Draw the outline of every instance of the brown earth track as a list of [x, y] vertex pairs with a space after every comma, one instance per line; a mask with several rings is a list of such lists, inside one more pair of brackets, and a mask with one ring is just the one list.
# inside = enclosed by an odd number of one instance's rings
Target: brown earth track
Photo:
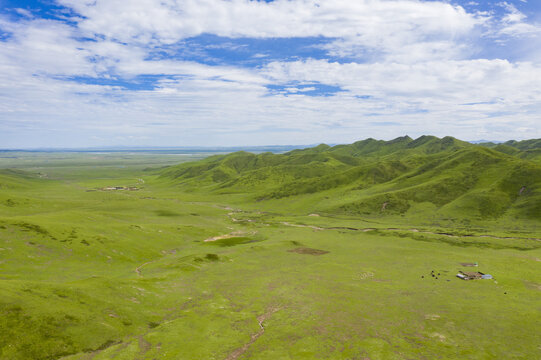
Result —
[[146, 262], [136, 268], [135, 271], [136, 272], [138, 276], [142, 276], [141, 272], [141, 268], [145, 266], [146, 265], [150, 264], [157, 261], [157, 260], [153, 261]]
[[242, 236], [251, 236], [256, 234], [257, 232], [255, 231], [251, 232], [235, 231], [228, 234], [222, 235], [217, 236], [205, 239], [204, 242], [211, 242], [230, 238]]
[[257, 319], [260, 330], [257, 332], [251, 335], [250, 340], [241, 347], [233, 351], [225, 360], [236, 360], [245, 353], [248, 349], [258, 338], [264, 334], [265, 330], [263, 323], [267, 320], [276, 312], [281, 309], [278, 307], [273, 307], [269, 309], [264, 314], [260, 315]]
[[[541, 241], [541, 238], [527, 237], [514, 237], [506, 236], [484, 235], [478, 235], [470, 234], [462, 235], [445, 232], [441, 232], [425, 231], [414, 228], [404, 229], [389, 227], [391, 228], [360, 228], [340, 226], [334, 227], [325, 227], [303, 224], [296, 224], [283, 221], [279, 223], [286, 226], [294, 227], [309, 228], [317, 231], [330, 230], [340, 230], [359, 231], [366, 232], [378, 230], [379, 231], [403, 231], [436, 235], [459, 238], [477, 237], [484, 238], [489, 238], [503, 240], [526, 240]], [[233, 218], [233, 213], [229, 213], [228, 215], [233, 222], [258, 222], [253, 219], [243, 219]], [[239, 213], [244, 211], [235, 208], [235, 212]], [[261, 223], [265, 225], [273, 225], [270, 223]]]
[[503, 237], [491, 235], [475, 235], [471, 234], [463, 235], [454, 234], [446, 232], [439, 232], [425, 231], [413, 228], [413, 229], [385, 228], [365, 228], [343, 227], [322, 227], [310, 225], [300, 224], [294, 224], [287, 222], [280, 222], [280, 224], [293, 227], [298, 227], [311, 228], [318, 231], [329, 230], [341, 230], [360, 231], [364, 232], [375, 231], [403, 231], [436, 235], [459, 238], [466, 238], [473, 237], [488, 238], [504, 240], [528, 240], [541, 241], [541, 238], [510, 237]]

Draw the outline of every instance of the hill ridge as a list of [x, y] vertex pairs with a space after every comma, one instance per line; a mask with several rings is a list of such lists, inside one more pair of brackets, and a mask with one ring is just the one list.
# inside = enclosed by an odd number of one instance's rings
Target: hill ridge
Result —
[[[219, 194], [237, 194], [247, 196], [259, 201], [273, 201], [297, 197], [301, 197], [315, 209], [332, 213], [358, 214], [380, 216], [413, 216], [422, 209], [430, 208], [440, 216], [459, 218], [481, 218], [522, 217], [541, 220], [541, 193], [541, 164], [525, 157], [523, 150], [501, 151], [509, 148], [516, 149], [507, 144], [505, 149], [468, 143], [449, 136], [441, 138], [425, 135], [415, 139], [405, 136], [388, 141], [371, 139], [358, 141], [348, 145], [331, 146], [322, 144], [312, 148], [298, 149], [282, 154], [238, 152], [210, 157], [201, 161], [169, 167], [161, 172], [160, 178], [195, 191], [202, 189]], [[536, 141], [526, 143], [528, 150]], [[324, 194], [332, 199], [320, 200]]]

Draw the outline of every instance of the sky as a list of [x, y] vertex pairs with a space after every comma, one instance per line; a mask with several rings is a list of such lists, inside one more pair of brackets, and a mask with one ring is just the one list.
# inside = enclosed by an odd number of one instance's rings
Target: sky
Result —
[[390, 139], [407, 134], [413, 138], [421, 135], [452, 136], [465, 140], [497, 140], [541, 138], [541, 1], [537, 0], [273, 0], [0, 0], [0, 148], [38, 148], [128, 146], [220, 146], [345, 143], [367, 138]]

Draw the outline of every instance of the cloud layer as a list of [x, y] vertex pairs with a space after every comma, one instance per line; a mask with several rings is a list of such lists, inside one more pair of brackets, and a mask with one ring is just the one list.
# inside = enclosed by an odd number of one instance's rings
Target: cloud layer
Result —
[[[397, 0], [274, 1], [222, 0], [133, 0], [128, 6], [121, 0], [59, 0], [54, 8], [8, 8], [0, 14], [0, 143], [5, 147], [124, 145], [218, 145], [346, 142], [368, 137], [387, 138], [407, 134], [414, 136], [426, 133], [455, 136], [472, 140], [482, 138], [498, 139], [541, 137], [541, 64], [536, 59], [540, 51], [541, 27], [520, 10], [520, 3], [503, 2], [490, 9], [437, 1]], [[499, 56], [506, 51], [514, 56]]]

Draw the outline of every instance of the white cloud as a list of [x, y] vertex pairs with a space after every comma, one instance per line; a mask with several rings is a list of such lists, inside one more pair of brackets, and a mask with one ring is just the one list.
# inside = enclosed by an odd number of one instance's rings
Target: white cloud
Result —
[[[539, 136], [538, 116], [541, 111], [541, 68], [529, 63], [513, 64], [503, 60], [451, 61], [413, 65], [387, 64], [341, 64], [324, 61], [309, 60], [290, 63], [274, 62], [255, 73], [246, 72], [245, 77], [234, 73], [235, 81], [226, 81], [202, 75], [162, 80], [155, 91], [127, 91], [119, 88], [85, 85], [54, 80], [44, 77], [28, 77], [20, 84], [5, 78], [0, 87], [0, 96], [18, 99], [12, 103], [2, 102], [0, 127], [15, 128], [22, 125], [27, 130], [57, 132], [63, 129], [71, 129], [80, 137], [82, 133], [102, 137], [106, 134], [121, 134], [134, 137], [147, 136], [149, 140], [163, 145], [186, 144], [190, 136], [199, 136], [190, 145], [219, 143], [230, 145], [242, 143], [283, 143], [292, 141], [310, 143], [321, 141], [350, 141], [368, 136], [388, 138], [406, 133], [413, 136], [428, 133], [474, 139], [490, 131], [491, 139], [521, 138]], [[288, 96], [269, 96], [264, 83], [288, 83], [293, 79], [301, 83], [320, 82], [340, 86], [349, 91], [329, 97], [312, 97], [303, 95], [305, 88]], [[377, 125], [398, 121], [401, 125], [390, 128]], [[273, 133], [271, 129], [287, 129], [287, 133]], [[528, 134], [519, 128], [532, 128]], [[355, 95], [370, 95], [360, 99]]]
[[96, 73], [95, 65], [87, 60], [93, 53], [83, 48], [81, 43], [73, 38], [73, 28], [67, 25], [56, 21], [38, 19], [34, 20], [27, 20], [16, 23], [0, 18], [0, 27], [12, 33], [12, 37], [7, 41], [1, 43], [0, 54], [0, 66], [11, 71], [15, 68], [30, 74], [77, 75], [92, 75]]
[[463, 8], [440, 2], [422, 2], [411, 0], [400, 0], [380, 1], [366, 0], [356, 1], [340, 0], [321, 2], [310, 0], [300, 0], [296, 1], [278, 0], [270, 3], [244, 0], [225, 1], [221, 0], [180, 0], [176, 1], [146, 0], [132, 0], [129, 7], [121, 0], [98, 0], [91, 2], [84, 0], [60, 0], [63, 4], [72, 8], [85, 17], [80, 26], [92, 33], [100, 33], [109, 37], [125, 41], [138, 40], [147, 41], [152, 34], [159, 41], [178, 40], [182, 38], [208, 33], [231, 37], [247, 36], [256, 37], [324, 36], [339, 37], [354, 35], [371, 36], [372, 32], [385, 34], [395, 29], [410, 30], [415, 27], [432, 34], [452, 32], [457, 33], [467, 31], [478, 22], [474, 15], [466, 13]]
[[33, 16], [33, 14], [28, 10], [20, 8], [17, 8], [13, 10], [20, 15], [21, 15], [28, 18], [32, 18]]
[[527, 21], [527, 16], [518, 10], [512, 3], [505, 2], [501, 2], [497, 4], [507, 10], [507, 13], [502, 18], [497, 26], [496, 34], [514, 37], [529, 36], [537, 36], [541, 35], [541, 25], [529, 23]]
[[[385, 54], [392, 53], [404, 47], [423, 47], [424, 56], [441, 53], [446, 57], [451, 52], [456, 52], [454, 41], [466, 35], [476, 26], [483, 24], [487, 19], [483, 16], [467, 13], [463, 8], [440, 2], [423, 2], [412, 0], [393, 0], [385, 1], [363, 0], [356, 1], [346, 0], [325, 1], [305, 0], [292, 1], [278, 0], [270, 3], [245, 0], [180, 0], [176, 1], [146, 0], [133, 0], [128, 7], [123, 0], [98, 0], [91, 3], [85, 0], [60, 0], [64, 4], [72, 8], [85, 17], [79, 23], [79, 28], [90, 35], [98, 34], [124, 43], [149, 45], [172, 44], [180, 40], [205, 33], [228, 37], [272, 38], [281, 37], [324, 37], [341, 39], [329, 51], [351, 55], [346, 49], [352, 46], [376, 49]], [[407, 52], [402, 50], [402, 56]]]
[[[121, 0], [60, 0], [82, 15], [73, 26], [59, 21], [29, 18], [16, 22], [0, 17], [0, 27], [13, 35], [0, 43], [0, 142], [7, 146], [17, 146], [23, 137], [37, 146], [48, 145], [55, 139], [74, 142], [73, 146], [92, 145], [95, 139], [119, 139], [171, 145], [223, 145], [285, 143], [346, 142], [369, 136], [389, 138], [407, 133], [413, 136], [428, 133], [457, 136], [467, 139], [486, 137], [493, 139], [540, 137], [539, 118], [541, 114], [541, 64], [533, 62], [511, 62], [506, 60], [468, 59], [474, 43], [479, 42], [482, 27], [494, 37], [502, 36], [515, 37], [533, 33], [526, 18], [513, 7], [507, 5], [507, 15], [499, 20], [487, 14], [467, 13], [463, 8], [442, 2], [424, 2], [413, 0], [341, 0], [316, 2], [312, 0], [278, 1], [268, 3], [243, 0], [132, 0], [129, 7]], [[347, 57], [359, 62], [342, 63], [323, 60], [275, 61], [251, 68], [236, 66], [213, 66], [170, 58], [148, 59], [153, 50], [202, 33], [231, 37], [265, 38], [322, 36], [335, 39], [323, 47], [332, 56]], [[129, 90], [119, 86], [88, 85], [69, 80], [76, 76], [129, 80], [142, 75], [163, 75], [152, 90]], [[336, 86], [346, 90], [329, 97], [313, 97], [305, 94], [317, 91], [317, 83]], [[269, 93], [266, 85], [286, 85], [286, 91]], [[265, 60], [265, 53], [259, 49], [251, 58]], [[380, 125], [397, 122], [401, 125], [390, 128]]]

